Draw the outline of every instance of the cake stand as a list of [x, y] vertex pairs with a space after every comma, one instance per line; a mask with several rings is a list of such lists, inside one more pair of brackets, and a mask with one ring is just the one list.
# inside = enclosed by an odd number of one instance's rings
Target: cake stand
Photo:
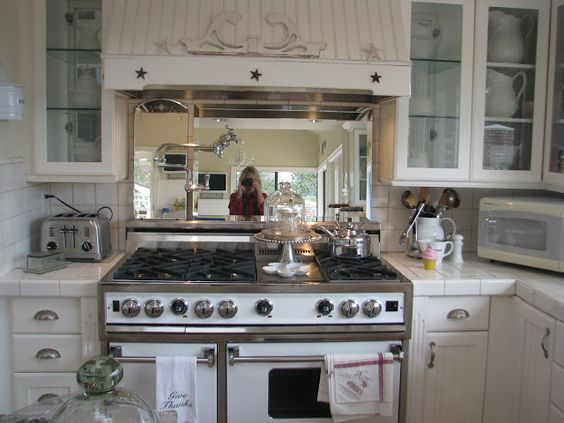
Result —
[[295, 259], [293, 247], [294, 244], [301, 244], [319, 240], [322, 236], [311, 230], [305, 231], [299, 235], [289, 236], [269, 234], [267, 230], [264, 230], [254, 235], [254, 238], [260, 241], [282, 244], [282, 253], [278, 262], [285, 264], [289, 264], [298, 263]]

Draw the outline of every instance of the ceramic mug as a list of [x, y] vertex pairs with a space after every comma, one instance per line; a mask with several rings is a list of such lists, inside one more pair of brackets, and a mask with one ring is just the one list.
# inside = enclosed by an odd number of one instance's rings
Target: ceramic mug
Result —
[[452, 253], [454, 247], [453, 242], [449, 241], [442, 241], [422, 240], [418, 240], [418, 248], [421, 254], [424, 252], [428, 245], [430, 245], [437, 255], [436, 268], [440, 268], [442, 264], [443, 258], [446, 257]]

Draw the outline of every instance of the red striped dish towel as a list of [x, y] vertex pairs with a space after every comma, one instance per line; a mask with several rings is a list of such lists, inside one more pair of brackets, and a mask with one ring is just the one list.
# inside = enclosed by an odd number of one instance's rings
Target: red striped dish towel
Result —
[[345, 422], [363, 419], [373, 416], [392, 416], [394, 412], [393, 407], [393, 353], [379, 353], [377, 354], [331, 354], [325, 355], [325, 369], [322, 369], [318, 396], [318, 401], [328, 402], [334, 422]]

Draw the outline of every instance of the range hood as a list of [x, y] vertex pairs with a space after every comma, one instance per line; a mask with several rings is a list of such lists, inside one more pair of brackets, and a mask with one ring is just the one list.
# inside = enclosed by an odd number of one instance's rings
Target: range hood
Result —
[[[383, 98], [410, 95], [409, 26], [410, 0], [103, 0], [104, 28], [102, 59], [105, 89], [125, 91], [137, 97], [205, 98], [208, 106], [199, 108], [221, 116], [220, 105], [235, 101], [239, 104], [272, 103], [310, 104], [318, 98], [325, 103], [346, 104], [372, 104]], [[228, 90], [238, 94], [226, 97]], [[306, 109], [297, 112], [308, 114]]]

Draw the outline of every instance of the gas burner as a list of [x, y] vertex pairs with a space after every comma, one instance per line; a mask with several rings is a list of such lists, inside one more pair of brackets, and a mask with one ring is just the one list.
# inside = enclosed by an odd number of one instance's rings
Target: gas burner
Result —
[[256, 281], [256, 268], [253, 250], [227, 250], [221, 249], [213, 250], [172, 249], [158, 248], [154, 249], [144, 248], [138, 248], [115, 272], [113, 276], [116, 280], [172, 281]]
[[329, 280], [371, 280], [369, 281], [381, 280], [388, 281], [397, 280], [397, 274], [389, 269], [381, 260], [375, 257], [357, 258], [335, 257], [325, 251], [316, 251], [316, 259], [321, 269]]

